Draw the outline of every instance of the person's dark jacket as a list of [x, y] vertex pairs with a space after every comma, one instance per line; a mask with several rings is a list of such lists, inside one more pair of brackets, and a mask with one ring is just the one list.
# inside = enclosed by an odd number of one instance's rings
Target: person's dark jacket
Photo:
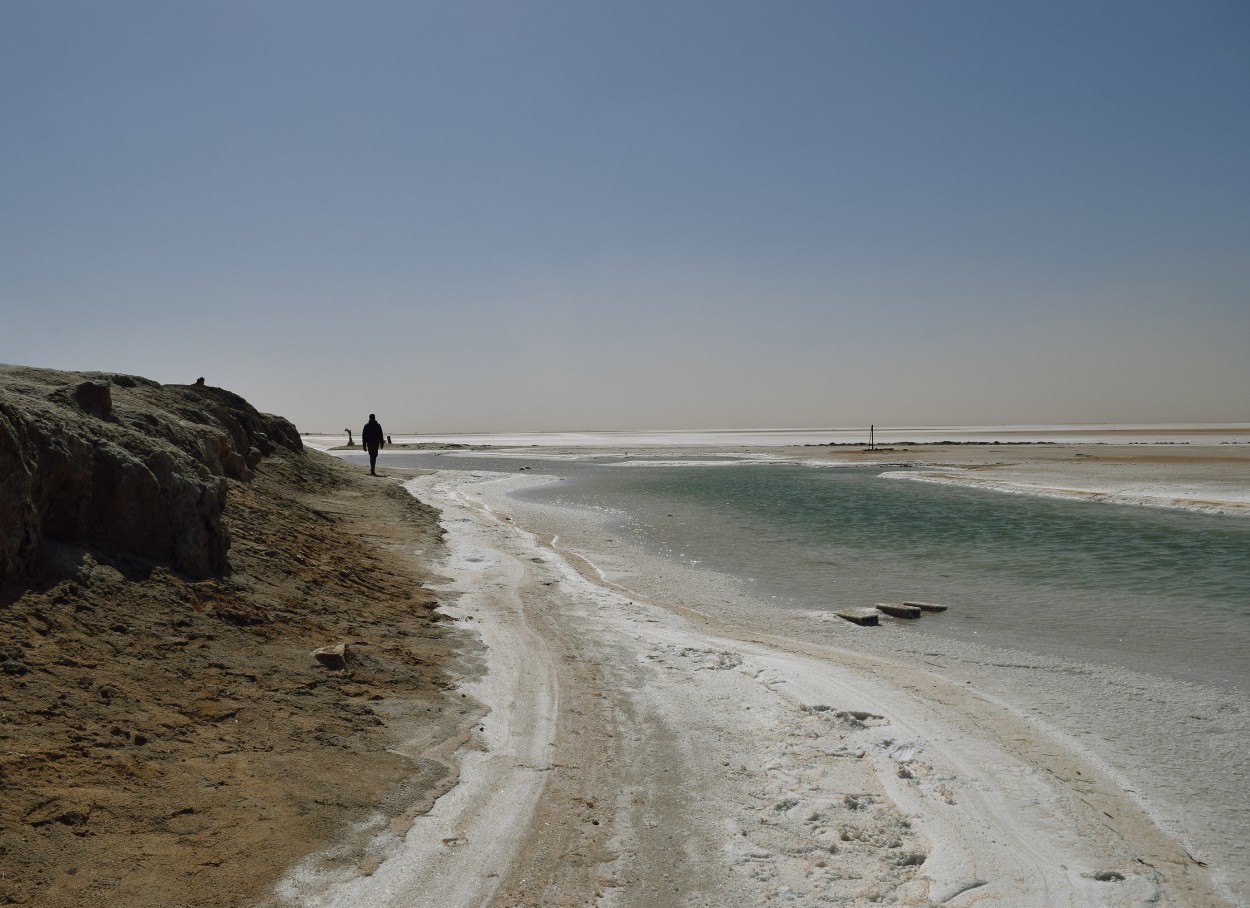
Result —
[[361, 434], [362, 444], [367, 447], [382, 447], [384, 440], [384, 434], [380, 423], [373, 421], [369, 421], [363, 428]]

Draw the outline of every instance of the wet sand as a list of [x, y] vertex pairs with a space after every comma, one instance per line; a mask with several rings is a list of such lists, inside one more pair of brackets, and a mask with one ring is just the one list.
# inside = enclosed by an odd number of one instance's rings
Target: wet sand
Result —
[[[426, 567], [440, 544], [436, 513], [419, 505], [393, 479], [377, 480], [318, 453], [266, 458], [252, 483], [232, 481], [224, 517], [232, 536], [229, 576], [192, 581], [165, 568], [141, 569], [70, 544], [50, 546], [49, 566], [29, 581], [0, 587], [0, 635], [10, 655], [21, 645], [19, 672], [8, 658], [0, 682], [0, 903], [59, 908], [118, 905], [131, 908], [210, 908], [264, 904], [289, 867], [312, 850], [329, 849], [326, 860], [357, 873], [373, 857], [361, 847], [394, 822], [400, 828], [455, 783], [456, 761], [451, 760], [473, 717], [464, 699], [446, 689], [473, 664], [474, 639], [438, 617]], [[349, 666], [337, 670], [318, 664], [313, 649], [346, 642]]]
[[[1227, 703], [1192, 703], [1184, 690], [1144, 689], [1132, 672], [1070, 677], [1070, 667], [1040, 658], [1001, 664], [955, 644], [864, 645], [857, 628], [813, 614], [766, 620], [717, 580], [648, 561], [614, 544], [593, 520], [579, 524], [507, 498], [507, 490], [535, 481], [528, 476], [443, 472], [412, 481], [413, 494], [442, 510], [447, 536], [445, 611], [486, 643], [485, 671], [460, 689], [486, 711], [461, 759], [460, 784], [401, 839], [376, 840], [377, 869], [368, 876], [306, 864], [282, 884], [283, 903], [304, 905], [699, 906], [742, 904], [1215, 905], [1244, 903], [1245, 868], [1201, 848], [1103, 751], [1097, 728], [1084, 731], [1060, 715], [1071, 698], [1106, 695], [1123, 705], [1126, 723], [1142, 712], [1141, 761], [1202, 734], [1225, 761], [1232, 791], [1245, 771], [1245, 707], [1231, 694]], [[1018, 483], [1039, 480], [1099, 495], [1100, 484], [1141, 476], [1136, 492], [1190, 485], [1196, 498], [1233, 504], [1247, 462], [1242, 450], [1208, 449], [1160, 462], [1153, 451], [1060, 446], [1008, 451], [977, 448], [861, 453], [768, 449], [769, 457], [902, 463]], [[1036, 699], [1018, 697], [1038, 678], [1046, 681]], [[1170, 725], [1150, 731], [1156, 708]], [[1176, 709], [1192, 711], [1193, 729]]]

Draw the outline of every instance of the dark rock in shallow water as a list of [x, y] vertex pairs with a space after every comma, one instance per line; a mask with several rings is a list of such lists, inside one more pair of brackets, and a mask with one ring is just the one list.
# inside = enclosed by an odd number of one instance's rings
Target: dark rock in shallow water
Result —
[[916, 607], [926, 612], [939, 613], [947, 610], [949, 606], [926, 602], [906, 601], [902, 605]]
[[873, 607], [854, 607], [836, 611], [837, 615], [847, 621], [862, 626], [879, 626], [879, 622], [882, 612]]
[[45, 540], [89, 545], [108, 553], [166, 564], [197, 578], [226, 572], [229, 537], [221, 518], [227, 491], [226, 478], [249, 480], [260, 459], [282, 448], [298, 452], [303, 446], [293, 425], [282, 418], [259, 413], [241, 397], [217, 388], [160, 384], [139, 377], [94, 373], [74, 373], [0, 365], [0, 579], [26, 573], [40, 557]]
[[921, 610], [919, 606], [909, 604], [887, 603], [877, 603], [876, 608], [882, 612], [893, 617], [908, 619], [918, 619], [921, 615]]

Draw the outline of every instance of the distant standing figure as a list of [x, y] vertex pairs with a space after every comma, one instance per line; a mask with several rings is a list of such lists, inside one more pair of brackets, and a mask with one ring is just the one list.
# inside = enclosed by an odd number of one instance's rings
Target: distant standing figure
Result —
[[370, 460], [370, 475], [376, 475], [376, 462], [379, 451], [384, 445], [384, 433], [374, 414], [370, 414], [369, 420], [363, 428], [361, 435], [362, 443], [367, 449]]

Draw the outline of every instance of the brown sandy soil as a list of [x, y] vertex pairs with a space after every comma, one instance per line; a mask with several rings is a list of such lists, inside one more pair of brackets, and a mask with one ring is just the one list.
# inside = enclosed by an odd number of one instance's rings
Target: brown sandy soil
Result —
[[[0, 681], [0, 903], [42, 906], [236, 906], [263, 902], [289, 865], [310, 853], [338, 844], [338, 859], [357, 865], [364, 821], [389, 818], [398, 825], [454, 782], [454, 767], [439, 756], [455, 748], [472, 717], [465, 700], [449, 691], [452, 676], [466, 671], [471, 643], [438, 615], [421, 565], [440, 544], [437, 514], [405, 493], [396, 478], [373, 478], [315, 451], [267, 458], [250, 484], [231, 480], [224, 517], [233, 539], [228, 577], [192, 582], [162, 567], [107, 560], [82, 548], [49, 544], [47, 563], [32, 579], [0, 589], [0, 644], [7, 648]], [[350, 662], [344, 671], [322, 667], [310, 651], [345, 641]]]

